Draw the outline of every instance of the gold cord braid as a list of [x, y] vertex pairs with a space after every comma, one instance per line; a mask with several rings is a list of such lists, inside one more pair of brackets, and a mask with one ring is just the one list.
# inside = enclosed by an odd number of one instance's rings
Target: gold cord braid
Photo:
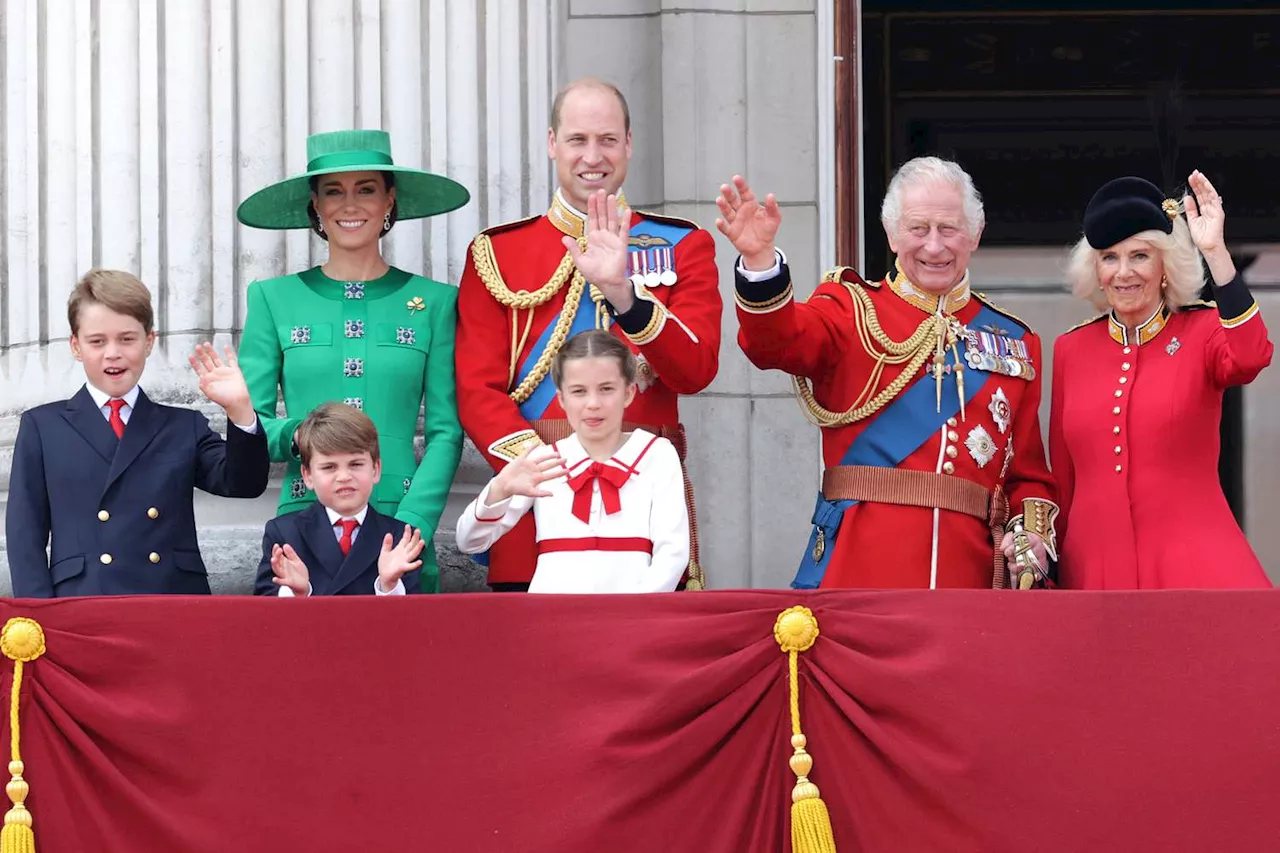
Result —
[[[481, 233], [472, 245], [472, 256], [478, 274], [493, 297], [506, 308], [533, 309], [546, 303], [559, 291], [575, 272], [572, 256], [566, 252], [552, 277], [539, 290], [528, 292], [514, 292], [507, 286], [498, 269], [490, 237]], [[579, 238], [579, 245], [585, 250], [585, 238]]]
[[[820, 427], [845, 426], [859, 421], [876, 413], [899, 394], [914, 378], [918, 370], [933, 354], [937, 342], [947, 331], [949, 322], [946, 318], [934, 315], [923, 321], [911, 336], [903, 341], [895, 341], [880, 327], [871, 298], [860, 285], [841, 281], [853, 298], [854, 324], [864, 351], [875, 359], [876, 363], [866, 385], [852, 406], [841, 413], [832, 411], [820, 405], [814, 396], [810, 382], [804, 377], [792, 376], [793, 386], [807, 420]], [[883, 373], [884, 366], [908, 364], [888, 386], [868, 400]]]

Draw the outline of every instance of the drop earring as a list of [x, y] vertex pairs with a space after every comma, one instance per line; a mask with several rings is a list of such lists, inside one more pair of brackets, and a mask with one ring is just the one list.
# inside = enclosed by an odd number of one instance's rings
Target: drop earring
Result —
[[384, 216], [383, 233], [388, 232], [392, 226], [390, 212], [389, 210]]

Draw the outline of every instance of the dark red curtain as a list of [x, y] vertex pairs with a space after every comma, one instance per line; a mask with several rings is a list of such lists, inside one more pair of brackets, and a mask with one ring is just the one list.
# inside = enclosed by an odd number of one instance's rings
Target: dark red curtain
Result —
[[[796, 603], [813, 608], [822, 636], [800, 659], [802, 717], [839, 851], [1247, 851], [1275, 849], [1280, 827], [1275, 798], [1280, 775], [1280, 599], [1271, 593], [1007, 593], [957, 592], [716, 592], [626, 597], [478, 595], [375, 599], [124, 598], [46, 602], [0, 601], [0, 617], [31, 616], [46, 630], [47, 653], [27, 669], [22, 702], [22, 744], [40, 853], [99, 851], [611, 851], [736, 853], [787, 850], [791, 775], [785, 658], [771, 635], [777, 613]], [[5, 660], [5, 698], [13, 667]]]

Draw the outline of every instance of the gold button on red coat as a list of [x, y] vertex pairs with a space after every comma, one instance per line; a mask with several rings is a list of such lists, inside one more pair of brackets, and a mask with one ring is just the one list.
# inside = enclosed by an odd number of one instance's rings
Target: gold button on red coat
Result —
[[943, 473], [950, 475], [954, 473], [955, 468], [954, 464], [950, 461], [946, 461], [943, 465]]
[[1119, 456], [1122, 452], [1122, 447], [1118, 445], [1114, 447], [1114, 453]]
[[1121, 427], [1118, 425], [1113, 428], [1113, 433], [1118, 436], [1121, 432]]
[[1114, 393], [1114, 397], [1118, 398], [1122, 397], [1122, 393], [1123, 393], [1121, 389], [1117, 389]]
[[957, 448], [954, 446], [947, 446], [945, 452], [949, 458], [954, 459], [958, 454]]
[[1122, 471], [1122, 466], [1118, 464], [1117, 464], [1115, 468], [1116, 473], [1121, 473]]
[[1124, 362], [1122, 365], [1122, 370], [1127, 371], [1129, 370], [1131, 366], [1129, 362]]
[[1113, 408], [1113, 414], [1116, 415], [1120, 415], [1121, 413], [1121, 407], [1117, 406]]
[[1123, 376], [1118, 379], [1119, 383], [1123, 385], [1127, 383], [1127, 377]]

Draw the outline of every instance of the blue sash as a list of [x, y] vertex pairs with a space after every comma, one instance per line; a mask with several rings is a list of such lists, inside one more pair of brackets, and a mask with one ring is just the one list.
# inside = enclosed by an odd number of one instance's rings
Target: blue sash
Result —
[[[938, 432], [949, 419], [957, 416], [960, 409], [955, 371], [950, 371], [943, 376], [941, 411], [938, 411], [935, 379], [928, 373], [899, 394], [857, 437], [841, 459], [840, 464], [895, 468]], [[798, 589], [814, 589], [819, 587], [827, 569], [845, 511], [858, 502], [850, 500], [828, 500], [819, 492], [812, 520], [814, 526], [792, 587]], [[993, 374], [984, 370], [966, 367], [965, 399], [966, 409], [985, 387]], [[1008, 324], [1003, 317], [980, 302], [979, 313], [966, 325], [971, 328]], [[1026, 332], [1019, 324], [1012, 324], [1014, 328], [1006, 337], [1020, 339]], [[814, 553], [820, 534], [825, 542], [823, 551], [816, 560]], [[947, 351], [946, 364], [954, 364], [953, 354]]]

